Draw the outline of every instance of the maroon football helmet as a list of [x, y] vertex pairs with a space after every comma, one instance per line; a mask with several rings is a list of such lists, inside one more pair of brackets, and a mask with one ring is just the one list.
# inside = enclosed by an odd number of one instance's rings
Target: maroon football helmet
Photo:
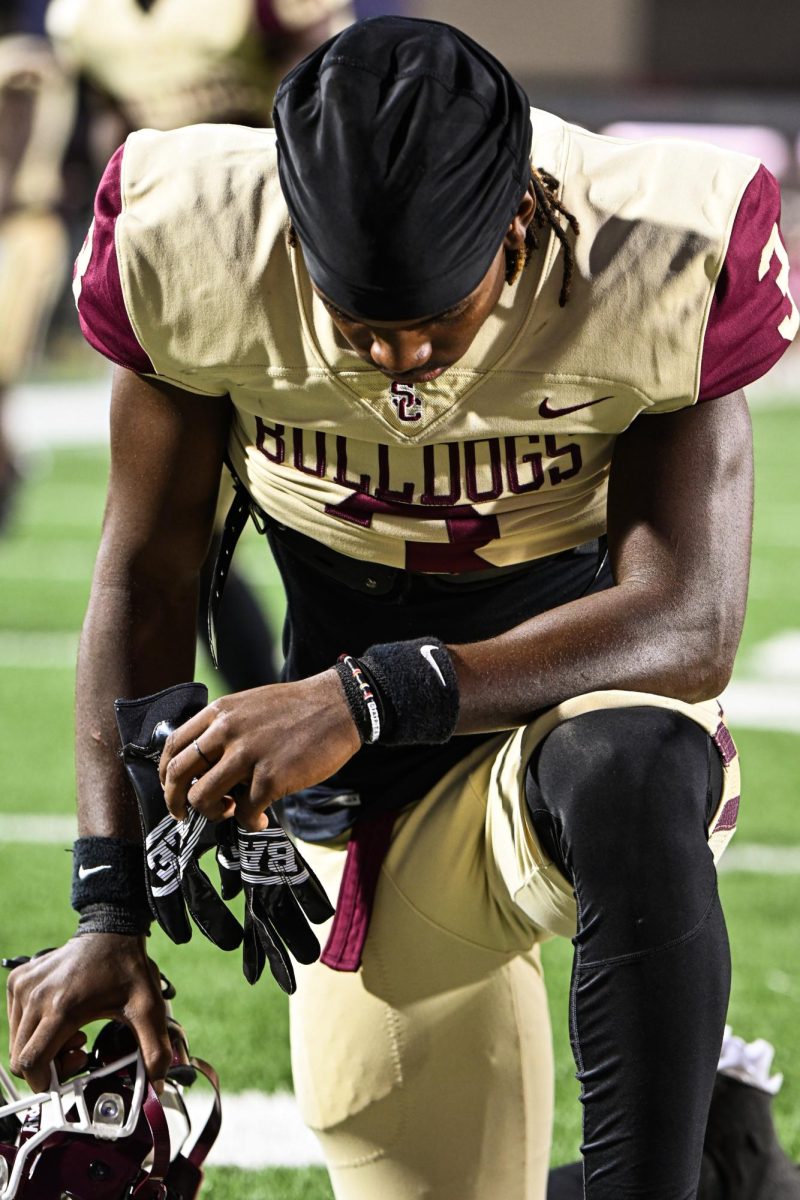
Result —
[[[219, 1132], [221, 1115], [218, 1080], [211, 1066], [188, 1055], [182, 1027], [170, 1020], [173, 1061], [162, 1096], [158, 1096], [148, 1082], [135, 1038], [126, 1026], [116, 1022], [105, 1024], [95, 1039], [85, 1071], [66, 1082], [59, 1082], [52, 1068], [50, 1089], [40, 1094], [21, 1096], [5, 1071], [0, 1066], [0, 1200], [196, 1200], [203, 1176], [201, 1167]], [[196, 1081], [199, 1073], [206, 1077], [214, 1091], [213, 1107], [203, 1128], [189, 1149], [190, 1123], [182, 1092]]]

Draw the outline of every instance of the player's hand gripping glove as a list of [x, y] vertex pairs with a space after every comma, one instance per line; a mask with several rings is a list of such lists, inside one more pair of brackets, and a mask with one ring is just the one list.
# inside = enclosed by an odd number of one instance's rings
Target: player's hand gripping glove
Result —
[[[173, 941], [184, 942], [192, 937], [186, 907], [199, 928], [222, 949], [236, 949], [244, 936], [243, 971], [251, 985], [259, 979], [267, 962], [277, 982], [286, 992], [294, 992], [296, 985], [288, 950], [302, 963], [316, 962], [320, 953], [319, 942], [307, 922], [321, 923], [333, 916], [333, 909], [322, 887], [270, 810], [267, 815], [268, 826], [254, 834], [241, 829], [233, 817], [214, 825], [190, 808], [186, 820], [177, 823], [167, 810], [157, 768], [167, 735], [207, 705], [207, 690], [200, 684], [182, 684], [137, 701], [116, 701], [115, 707], [123, 748], [123, 760], [137, 796], [145, 846], [146, 878], [151, 908], [159, 924]], [[243, 891], [245, 899], [244, 933], [199, 866], [198, 858], [212, 847], [216, 849], [223, 898], [228, 901]]]
[[217, 893], [199, 863], [200, 856], [218, 845], [216, 827], [190, 808], [186, 821], [176, 822], [167, 809], [158, 770], [161, 753], [170, 733], [207, 705], [207, 690], [202, 684], [180, 684], [155, 695], [132, 701], [115, 701], [115, 713], [122, 743], [122, 758], [137, 797], [144, 847], [147, 890], [152, 912], [165, 933], [177, 944], [190, 941], [192, 930], [187, 915], [187, 908], [197, 926], [216, 945], [225, 950], [235, 950], [242, 942], [242, 927]]
[[288, 949], [300, 963], [311, 964], [320, 957], [320, 945], [308, 922], [320, 924], [332, 917], [334, 911], [319, 881], [305, 862], [271, 810], [267, 810], [268, 827], [256, 832], [245, 831], [232, 819], [222, 823], [218, 855], [223, 893], [226, 899], [243, 889], [245, 900], [243, 967], [245, 977], [252, 985], [259, 979], [267, 962], [274, 977], [284, 991], [291, 994], [297, 987]]

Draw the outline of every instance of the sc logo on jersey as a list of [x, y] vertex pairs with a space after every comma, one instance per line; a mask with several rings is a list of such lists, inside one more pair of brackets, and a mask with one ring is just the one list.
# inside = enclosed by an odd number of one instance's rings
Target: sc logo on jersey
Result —
[[393, 381], [390, 389], [392, 402], [395, 406], [399, 420], [406, 422], [414, 422], [420, 420], [422, 416], [422, 404], [415, 392], [413, 385]]

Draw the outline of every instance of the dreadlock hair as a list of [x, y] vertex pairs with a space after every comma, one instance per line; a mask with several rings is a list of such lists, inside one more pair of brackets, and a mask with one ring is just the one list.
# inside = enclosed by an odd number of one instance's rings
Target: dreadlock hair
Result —
[[[526, 231], [523, 266], [527, 264], [533, 253], [540, 245], [539, 232], [548, 226], [560, 242], [563, 250], [562, 284], [559, 296], [559, 306], [564, 307], [569, 299], [575, 262], [574, 253], [567, 234], [569, 228], [577, 236], [580, 231], [578, 220], [564, 206], [558, 196], [560, 182], [543, 168], [531, 168], [531, 186], [536, 202], [534, 217]], [[514, 279], [515, 273], [512, 265], [506, 278]], [[562, 223], [561, 217], [566, 223], [566, 229]]]

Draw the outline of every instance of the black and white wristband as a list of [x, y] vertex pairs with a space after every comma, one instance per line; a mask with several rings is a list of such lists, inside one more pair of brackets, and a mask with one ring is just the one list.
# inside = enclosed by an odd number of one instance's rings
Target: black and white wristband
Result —
[[342, 654], [336, 668], [342, 682], [349, 705], [363, 742], [389, 745], [440, 744], [448, 741], [454, 734], [459, 714], [459, 691], [455, 666], [447, 647], [436, 637], [371, 646], [358, 660]]
[[359, 660], [347, 654], [341, 654], [335, 668], [342, 684], [349, 707], [363, 744], [374, 744], [379, 740], [382, 730], [381, 709], [374, 689]]
[[71, 905], [80, 915], [77, 935], [99, 932], [139, 935], [148, 933], [152, 918], [147, 896], [142, 846], [124, 839], [109, 837], [86, 837], [77, 839], [73, 846], [73, 869]]

